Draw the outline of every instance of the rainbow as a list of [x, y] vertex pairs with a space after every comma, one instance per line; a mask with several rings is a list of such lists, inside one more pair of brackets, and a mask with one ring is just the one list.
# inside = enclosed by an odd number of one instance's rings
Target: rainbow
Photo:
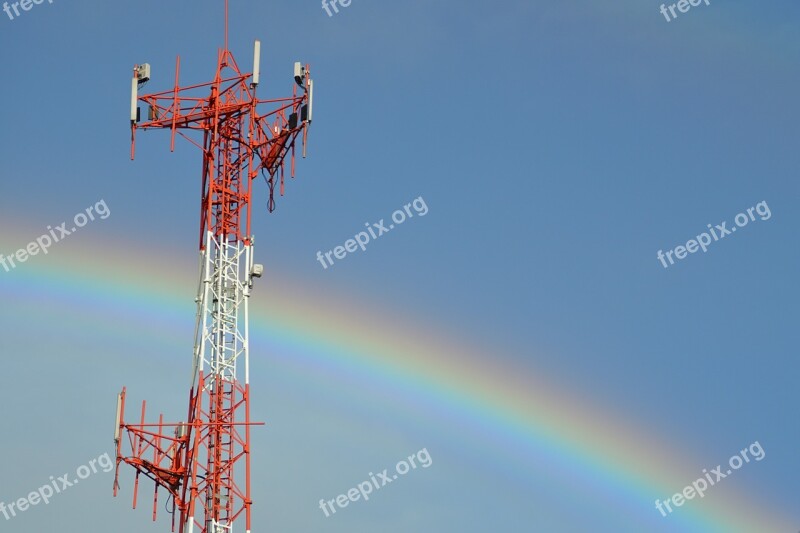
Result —
[[[402, 398], [407, 398], [492, 433], [492, 441], [515, 458], [525, 458], [534, 465], [545, 461], [618, 502], [618, 511], [647, 522], [649, 513], [680, 531], [763, 533], [795, 531], [798, 526], [790, 517], [755, 501], [751, 494], [730, 495], [730, 487], [715, 499], [712, 488], [703, 500], [692, 500], [667, 518], [661, 518], [653, 505], [656, 498], [665, 499], [699, 477], [695, 465], [703, 463], [677, 456], [667, 440], [645, 431], [605, 410], [588, 406], [587, 399], [571, 392], [567, 383], [554, 384], [509, 360], [443, 337], [428, 325], [423, 326], [368, 305], [342, 304], [352, 300], [352, 295], [338, 299], [282, 275], [268, 272], [275, 279], [253, 299], [251, 334], [293, 353], [284, 363], [382, 384]], [[155, 308], [166, 333], [173, 324], [194, 320], [193, 285], [182, 272], [194, 266], [194, 261], [162, 258], [102, 242], [87, 244], [78, 236], [54, 246], [47, 256], [38, 255], [9, 273], [0, 268], [0, 282], [5, 300], [42, 297], [63, 301], [73, 308], [84, 305], [112, 307], [133, 317]], [[0, 253], [8, 254], [24, 245], [0, 235]], [[130, 328], [129, 322], [119, 321], [109, 328]], [[158, 277], [142, 272], [151, 264]], [[275, 349], [274, 359], [284, 357]]]

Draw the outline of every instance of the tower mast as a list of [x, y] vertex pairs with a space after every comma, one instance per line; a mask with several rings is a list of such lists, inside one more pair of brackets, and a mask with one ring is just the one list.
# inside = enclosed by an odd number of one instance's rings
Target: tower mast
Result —
[[139, 423], [125, 422], [126, 388], [119, 394], [115, 432], [118, 462], [113, 493], [117, 496], [120, 466], [123, 462], [136, 469], [133, 506], [137, 505], [140, 476], [154, 480], [153, 521], [157, 516], [159, 490], [166, 491], [167, 504], [172, 510], [172, 531], [183, 533], [233, 533], [236, 521], [243, 522], [245, 531], [251, 533], [251, 426], [264, 425], [250, 420], [249, 313], [248, 305], [255, 279], [261, 277], [264, 267], [255, 263], [250, 222], [253, 181], [262, 175], [269, 189], [268, 211], [275, 210], [275, 185], [283, 196], [285, 163], [290, 162], [290, 176], [294, 177], [295, 147], [299, 139], [304, 153], [312, 112], [313, 85], [308, 67], [296, 62], [292, 97], [260, 101], [255, 95], [260, 79], [260, 41], [255, 42], [253, 72], [242, 73], [228, 47], [228, 0], [225, 0], [225, 46], [218, 53], [216, 74], [211, 82], [188, 86], [179, 86], [180, 58], [176, 61], [175, 85], [171, 90], [139, 96], [138, 91], [150, 80], [150, 65], [135, 65], [131, 101], [131, 160], [134, 156], [137, 130], [165, 129], [171, 132], [171, 151], [177, 134], [202, 149], [202, 159], [199, 249], [200, 263], [196, 326], [187, 422], [171, 423], [145, 424], [146, 405], [143, 401]]

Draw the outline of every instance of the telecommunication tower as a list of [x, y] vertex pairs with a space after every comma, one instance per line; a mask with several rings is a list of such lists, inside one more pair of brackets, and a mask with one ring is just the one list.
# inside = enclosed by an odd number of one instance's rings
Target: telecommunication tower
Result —
[[165, 494], [165, 505], [172, 515], [172, 531], [183, 533], [233, 533], [235, 528], [251, 533], [251, 427], [262, 424], [250, 419], [250, 389], [248, 303], [255, 280], [263, 275], [263, 266], [254, 262], [254, 239], [250, 230], [251, 185], [261, 175], [269, 186], [268, 211], [275, 209], [275, 185], [283, 196], [285, 167], [288, 161], [294, 178], [296, 144], [300, 141], [304, 158], [313, 109], [313, 85], [307, 64], [295, 63], [293, 93], [289, 98], [259, 100], [255, 94], [260, 81], [260, 41], [255, 41], [252, 73], [242, 73], [228, 47], [228, 0], [225, 0], [225, 44], [219, 52], [214, 81], [188, 86], [179, 86], [180, 56], [177, 60], [174, 88], [158, 93], [139, 95], [139, 91], [152, 75], [149, 63], [134, 66], [131, 101], [131, 160], [134, 156], [136, 130], [165, 129], [171, 131], [171, 151], [177, 134], [201, 149], [202, 161], [199, 250], [200, 268], [194, 348], [187, 421], [167, 424], [161, 415], [157, 423], [146, 423], [146, 403], [142, 401], [141, 414], [136, 424], [125, 421], [126, 388], [118, 396], [114, 439], [117, 453], [114, 495], [118, 494], [120, 465], [125, 462], [136, 470], [132, 506], [136, 507], [141, 476], [154, 481], [153, 520], [157, 517], [160, 490]]

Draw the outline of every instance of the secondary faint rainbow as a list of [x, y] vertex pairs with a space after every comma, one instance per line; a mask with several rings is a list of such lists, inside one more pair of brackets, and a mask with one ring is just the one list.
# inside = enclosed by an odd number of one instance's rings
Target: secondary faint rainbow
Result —
[[[595, 488], [619, 499], [625, 507], [620, 509], [641, 516], [648, 509], [657, 516], [653, 503], [656, 497], [663, 499], [680, 490], [698, 475], [688, 459], [678, 456], [665, 440], [649, 435], [607, 411], [587, 407], [588, 399], [570, 391], [569, 383], [553, 384], [499, 356], [482, 354], [462, 342], [437, 336], [433, 329], [390, 316], [386, 309], [349, 305], [353, 294], [339, 300], [275, 272], [273, 278], [254, 300], [252, 333], [295, 348], [295, 363], [348, 374], [375, 382], [384, 382], [397, 391], [491, 429], [494, 438], [516, 451], [554, 461]], [[154, 302], [167, 324], [193, 307], [192, 282], [173, 262], [104, 242], [90, 247], [77, 237], [54, 247], [49, 255], [36, 257], [8, 274], [0, 268], [0, 293], [5, 298], [42, 294], [64, 299], [77, 306], [110, 303], [135, 313], [146, 309], [152, 314]], [[756, 504], [751, 496], [695, 499], [667, 519], [684, 531], [755, 532], [796, 531], [796, 524], [779, 512]], [[8, 253], [23, 245], [0, 235], [0, 253]]]

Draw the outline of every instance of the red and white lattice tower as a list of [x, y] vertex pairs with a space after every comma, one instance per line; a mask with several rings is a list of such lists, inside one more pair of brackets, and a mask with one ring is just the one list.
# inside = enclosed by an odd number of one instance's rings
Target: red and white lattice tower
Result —
[[166, 504], [172, 513], [172, 531], [183, 533], [216, 533], [251, 532], [251, 426], [263, 424], [250, 421], [248, 302], [255, 278], [262, 276], [263, 266], [254, 263], [253, 240], [250, 230], [251, 185], [261, 174], [269, 187], [268, 211], [274, 210], [275, 185], [283, 195], [285, 163], [290, 162], [290, 174], [293, 178], [296, 143], [302, 142], [303, 156], [312, 115], [313, 84], [307, 66], [296, 62], [292, 97], [260, 101], [255, 94], [259, 83], [260, 41], [255, 42], [253, 72], [242, 73], [228, 48], [228, 0], [225, 0], [225, 47], [218, 52], [217, 72], [212, 82], [182, 87], [178, 84], [180, 57], [177, 61], [174, 88], [163, 92], [140, 96], [139, 91], [150, 78], [149, 64], [134, 67], [131, 108], [132, 160], [137, 130], [168, 129], [171, 133], [171, 150], [177, 134], [199, 147], [202, 154], [202, 193], [200, 215], [200, 274], [197, 298], [197, 320], [187, 421], [166, 424], [161, 416], [157, 424], [145, 422], [145, 401], [138, 423], [125, 422], [126, 389], [119, 395], [115, 433], [118, 460], [113, 493], [118, 493], [120, 464], [125, 463], [136, 469], [133, 504], [136, 508], [140, 476], [154, 481], [153, 521], [159, 504], [159, 491], [165, 491]]

